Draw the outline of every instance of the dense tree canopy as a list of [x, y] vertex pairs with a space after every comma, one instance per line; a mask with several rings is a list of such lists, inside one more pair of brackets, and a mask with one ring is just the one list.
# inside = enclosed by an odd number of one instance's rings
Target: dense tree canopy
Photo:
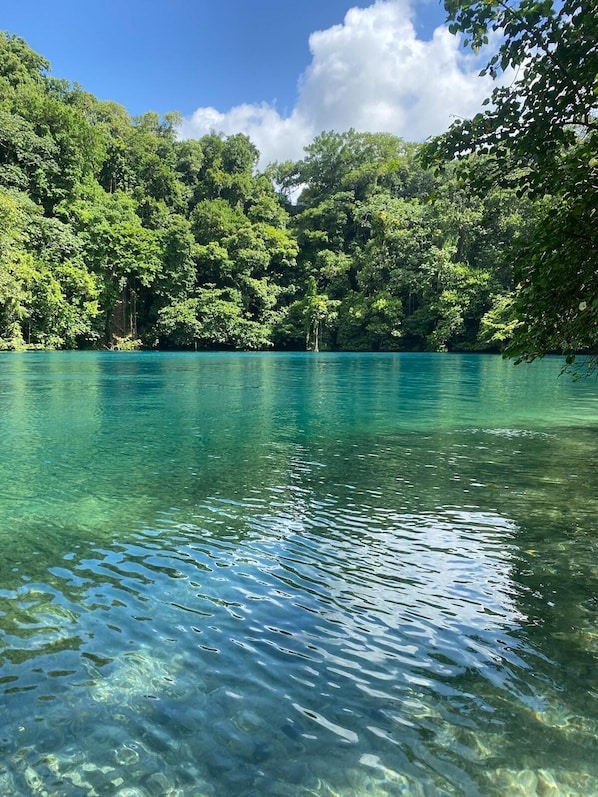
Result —
[[282, 164], [278, 178], [287, 190], [302, 189], [291, 221], [299, 242], [298, 269], [300, 296], [292, 302], [275, 330], [277, 344], [306, 345], [362, 350], [481, 350], [502, 347], [499, 331], [504, 329], [504, 320], [496, 317], [496, 310], [512, 292], [512, 271], [504, 255], [507, 244], [522, 231], [531, 212], [529, 201], [518, 199], [513, 191], [494, 191], [483, 200], [464, 192], [454, 174], [436, 178], [418, 163], [418, 148], [388, 134], [357, 133], [351, 130], [344, 133], [323, 133], [306, 149], [306, 158], [292, 167]]
[[[598, 17], [594, 0], [444, 0], [453, 32], [465, 34], [464, 44], [478, 50], [488, 44], [490, 36], [500, 36], [500, 44], [483, 71], [497, 80], [497, 86], [486, 104], [487, 109], [470, 120], [457, 121], [446, 134], [427, 145], [427, 163], [462, 158], [461, 173], [472, 187], [485, 192], [490, 184], [506, 187], [537, 200], [536, 223], [513, 255], [518, 288], [512, 306], [514, 335], [507, 351], [527, 361], [548, 352], [563, 351], [571, 362], [577, 352], [598, 355]], [[470, 153], [484, 154], [484, 169]]]
[[[502, 350], [526, 321], [515, 313], [528, 282], [515, 293], [512, 245], [529, 252], [527, 268], [536, 269], [536, 218], [546, 217], [554, 225], [541, 228], [557, 240], [571, 219], [569, 201], [547, 184], [537, 182], [534, 197], [520, 195], [521, 182], [492, 179], [500, 158], [489, 150], [467, 158], [468, 171], [486, 182], [486, 191], [474, 193], [465, 186], [462, 172], [452, 164], [440, 175], [421, 165], [420, 147], [386, 133], [324, 132], [315, 138], [300, 161], [270, 165], [263, 174], [257, 170], [259, 152], [245, 135], [208, 134], [199, 140], [182, 141], [177, 138], [178, 115], [148, 113], [134, 119], [116, 103], [99, 101], [80, 86], [52, 78], [47, 62], [18, 37], [0, 33], [0, 348], [41, 347], [129, 347], [345, 349], [358, 350]], [[579, 132], [566, 142], [572, 159], [582, 145]], [[592, 299], [581, 291], [578, 305], [593, 309]], [[509, 154], [513, 175], [522, 173], [523, 165]], [[449, 145], [445, 140], [436, 149], [444, 156]]]

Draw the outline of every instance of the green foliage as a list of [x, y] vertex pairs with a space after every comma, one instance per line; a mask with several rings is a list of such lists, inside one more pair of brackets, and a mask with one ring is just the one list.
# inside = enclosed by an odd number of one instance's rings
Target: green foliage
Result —
[[[4, 89], [30, 85], [42, 86], [45, 75], [50, 66], [48, 61], [31, 49], [23, 39], [17, 36], [0, 32], [0, 86]], [[6, 94], [3, 89], [0, 96]]]
[[527, 361], [551, 351], [564, 352], [568, 364], [572, 364], [579, 352], [598, 355], [598, 258], [596, 252], [596, 224], [598, 220], [598, 205], [595, 196], [590, 203], [588, 195], [574, 199], [561, 196], [547, 203], [543, 209], [532, 237], [522, 246], [518, 256], [519, 263], [518, 274], [520, 279], [515, 300], [515, 314], [519, 321], [514, 331], [513, 340], [508, 350], [511, 355]]
[[275, 332], [275, 338], [279, 344], [294, 348], [303, 346], [306, 350], [318, 352], [322, 348], [328, 348], [328, 342], [323, 336], [337, 318], [340, 301], [331, 299], [327, 294], [319, 293], [316, 285], [315, 278], [311, 277], [308, 283], [306, 294], [303, 298], [292, 303], [278, 320]]
[[[50, 76], [48, 63], [18, 38], [0, 34], [0, 348], [101, 346], [120, 349], [144, 346], [262, 349], [274, 345], [288, 348], [381, 350], [503, 348], [527, 321], [519, 302], [540, 284], [523, 275], [515, 298], [512, 259], [506, 252], [513, 240], [525, 245], [536, 209], [506, 185], [476, 197], [453, 169], [438, 177], [419, 162], [419, 147], [386, 133], [324, 132], [312, 142], [298, 163], [273, 164], [263, 173], [257, 172], [258, 152], [247, 136], [210, 134], [196, 141], [177, 141], [178, 114], [147, 113], [134, 119], [117, 103], [100, 101], [81, 87]], [[579, 293], [578, 311], [560, 341], [572, 346], [583, 320], [595, 313], [591, 288], [579, 260], [580, 277], [570, 287]], [[540, 263], [530, 254], [535, 273], [545, 267], [547, 280], [559, 267], [556, 240], [568, 222], [560, 203], [549, 199], [538, 215], [551, 215], [554, 258]], [[470, 156], [467, 164], [481, 177], [491, 175], [497, 158]], [[582, 179], [572, 154], [571, 181]], [[588, 246], [593, 230], [580, 226]], [[580, 218], [587, 216], [586, 198], [579, 205]], [[557, 335], [547, 324], [544, 335]]]
[[[460, 173], [476, 191], [485, 192], [490, 184], [515, 190], [519, 195], [542, 201], [535, 225], [530, 225], [512, 255], [519, 287], [513, 309], [519, 324], [509, 324], [514, 336], [507, 350], [510, 355], [528, 361], [549, 352], [561, 351], [573, 362], [576, 353], [598, 355], [598, 330], [594, 301], [598, 293], [598, 158], [598, 18], [594, 2], [542, 0], [444, 0], [453, 32], [465, 34], [464, 44], [478, 51], [498, 35], [499, 44], [482, 73], [501, 80], [487, 101], [485, 112], [454, 124], [446, 134], [428, 143], [424, 153], [426, 163], [439, 163], [456, 158], [461, 159]], [[487, 155], [482, 168], [472, 152]]]
[[240, 349], [258, 349], [268, 345], [269, 339], [263, 327], [245, 316], [243, 311], [241, 294], [237, 291], [206, 286], [197, 290], [196, 296], [183, 300], [176, 301], [159, 311], [157, 330], [163, 343], [174, 347], [215, 348], [222, 347]]
[[370, 296], [365, 296], [357, 291], [346, 295], [340, 306], [337, 339], [338, 344], [342, 349], [357, 350], [391, 351], [399, 349], [402, 335], [403, 309], [403, 301], [388, 291], [382, 291]]
[[[494, 172], [524, 189], [536, 190], [540, 195], [558, 190], [563, 152], [580, 146], [587, 156], [595, 152], [597, 123], [596, 118], [597, 55], [598, 25], [594, 3], [575, 0], [518, 0], [508, 3], [496, 0], [445, 0], [445, 7], [452, 22], [451, 31], [465, 33], [464, 45], [477, 51], [487, 44], [491, 35], [500, 35], [500, 44], [483, 71], [496, 78], [508, 70], [515, 70], [515, 76], [495, 89], [484, 113], [455, 124], [444, 139], [434, 144], [444, 155], [461, 155], [470, 151], [490, 152], [495, 158]], [[584, 157], [586, 170], [591, 157]]]
[[26, 345], [53, 347], [74, 347], [96, 339], [95, 320], [98, 314], [99, 285], [76, 254], [71, 258], [77, 247], [70, 233], [66, 233], [59, 221], [41, 218], [39, 209], [25, 197], [0, 189], [0, 348], [21, 348]]
[[26, 220], [22, 201], [16, 196], [0, 188], [0, 349], [15, 349], [23, 346], [23, 338], [20, 323], [26, 313], [27, 293], [23, 278], [26, 267], [26, 253], [22, 250]]
[[494, 298], [492, 306], [481, 318], [478, 342], [481, 347], [496, 351], [500, 351], [511, 339], [519, 322], [514, 313], [514, 297], [510, 295], [499, 295]]

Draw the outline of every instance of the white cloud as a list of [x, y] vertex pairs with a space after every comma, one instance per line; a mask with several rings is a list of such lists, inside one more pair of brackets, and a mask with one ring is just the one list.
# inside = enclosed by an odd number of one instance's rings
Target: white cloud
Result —
[[459, 50], [459, 42], [443, 25], [436, 29], [431, 40], [419, 40], [413, 23], [414, 13], [409, 0], [378, 0], [366, 9], [354, 8], [348, 11], [342, 24], [311, 34], [309, 42], [313, 60], [299, 80], [299, 94], [296, 106], [288, 116], [282, 116], [271, 104], [241, 105], [222, 113], [212, 108], [200, 108], [182, 122], [181, 137], [199, 137], [213, 130], [229, 134], [245, 132], [262, 152], [261, 165], [276, 160], [297, 159], [302, 156], [304, 146], [323, 130], [342, 131], [352, 127], [359, 131], [390, 132], [410, 141], [417, 141], [445, 130], [456, 117], [469, 117], [480, 110], [482, 101], [491, 91], [491, 79], [478, 77], [479, 61]]
[[262, 166], [270, 162], [289, 159], [294, 160], [301, 158], [303, 154], [303, 147], [315, 136], [314, 129], [306, 119], [295, 109], [289, 117], [282, 117], [275, 108], [265, 102], [259, 105], [244, 104], [239, 105], [226, 112], [222, 113], [211, 107], [198, 108], [190, 118], [184, 119], [180, 131], [181, 138], [198, 138], [213, 130], [229, 135], [241, 132], [247, 134], [262, 154], [261, 161]]

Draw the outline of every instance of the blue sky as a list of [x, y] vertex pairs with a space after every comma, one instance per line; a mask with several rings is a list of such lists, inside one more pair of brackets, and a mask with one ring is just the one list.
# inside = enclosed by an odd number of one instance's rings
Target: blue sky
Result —
[[0, 29], [19, 35], [50, 61], [53, 74], [78, 83], [100, 98], [119, 102], [134, 116], [151, 109], [160, 113], [175, 109], [185, 116], [182, 135], [199, 136], [213, 128], [229, 134], [240, 130], [249, 134], [268, 160], [300, 156], [302, 146], [323, 129], [384, 129], [417, 141], [446, 127], [454, 116], [475, 112], [487, 91], [476, 77], [478, 68], [442, 26], [445, 11], [437, 0], [206, 0], [100, 0], [31, 0], [6, 3], [0, 13]]

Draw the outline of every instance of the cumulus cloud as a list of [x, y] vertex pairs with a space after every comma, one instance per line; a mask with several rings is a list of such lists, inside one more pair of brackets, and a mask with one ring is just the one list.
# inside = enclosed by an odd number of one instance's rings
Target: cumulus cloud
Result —
[[459, 41], [443, 26], [438, 27], [430, 40], [419, 39], [414, 24], [414, 13], [409, 0], [377, 0], [372, 6], [349, 9], [342, 24], [311, 34], [309, 42], [313, 59], [299, 80], [299, 93], [296, 106], [289, 115], [283, 116], [270, 104], [240, 105], [224, 112], [211, 108], [199, 108], [191, 117], [184, 119], [180, 132], [183, 138], [199, 137], [213, 130], [229, 134], [245, 132], [262, 152], [261, 166], [276, 160], [297, 159], [302, 156], [304, 146], [323, 130], [343, 131], [352, 127], [361, 132], [390, 132], [410, 141], [419, 141], [445, 130], [456, 117], [469, 117], [480, 110], [482, 101], [491, 91], [491, 79], [479, 77], [479, 61], [459, 49]]
[[182, 138], [198, 138], [212, 131], [230, 135], [241, 132], [246, 134], [258, 148], [261, 154], [261, 167], [273, 161], [294, 160], [300, 159], [303, 154], [303, 147], [313, 139], [316, 130], [305, 117], [296, 109], [287, 117], [282, 117], [275, 108], [265, 102], [259, 105], [245, 104], [236, 106], [226, 112], [221, 112], [211, 107], [198, 108], [190, 118], [184, 118], [179, 133]]

